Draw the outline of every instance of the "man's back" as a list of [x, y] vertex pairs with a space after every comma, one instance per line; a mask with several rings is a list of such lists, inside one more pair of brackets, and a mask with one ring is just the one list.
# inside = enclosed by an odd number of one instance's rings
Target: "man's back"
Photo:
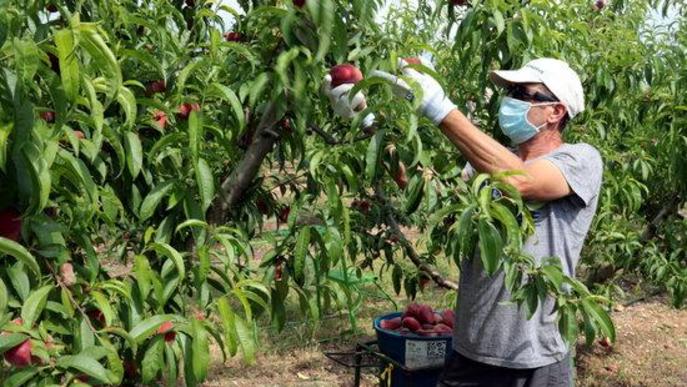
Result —
[[[503, 273], [499, 272], [490, 277], [485, 274], [479, 256], [464, 262], [461, 269], [453, 348], [467, 358], [491, 365], [513, 368], [535, 368], [558, 362], [566, 356], [568, 350], [558, 331], [556, 314], [552, 313], [554, 300], [548, 300], [538, 308], [532, 319], [527, 320], [526, 313], [510, 301], [510, 295], [504, 286]], [[554, 256], [560, 258], [565, 274], [573, 276], [583, 243], [596, 210], [603, 170], [602, 161], [598, 151], [588, 144], [564, 144], [541, 158], [550, 161], [560, 170], [574, 193], [566, 197], [546, 203], [533, 213], [536, 231], [524, 244], [524, 251], [540, 262], [543, 258]]]

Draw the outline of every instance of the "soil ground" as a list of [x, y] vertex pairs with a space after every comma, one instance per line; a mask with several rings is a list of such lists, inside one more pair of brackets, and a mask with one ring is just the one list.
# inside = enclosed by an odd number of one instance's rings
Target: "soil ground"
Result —
[[[392, 310], [399, 310], [409, 301], [391, 294], [392, 301], [377, 288], [370, 286], [360, 290], [366, 293], [366, 301], [357, 314], [358, 332], [351, 335], [347, 315], [331, 316], [314, 327], [303, 323], [289, 323], [280, 334], [264, 326], [255, 364], [245, 365], [239, 355], [223, 363], [220, 350], [215, 346], [212, 350], [214, 359], [205, 386], [311, 386], [353, 386], [353, 370], [337, 364], [324, 356], [324, 352], [351, 352], [357, 343], [374, 340], [375, 336], [371, 322], [373, 318]], [[609, 349], [596, 342], [589, 348], [582, 342], [578, 344], [576, 359], [577, 386], [674, 386], [687, 387], [687, 308], [677, 310], [671, 307], [666, 297], [656, 296], [623, 308], [619, 306], [612, 312], [618, 336], [616, 343]], [[430, 304], [435, 308], [450, 307], [454, 302], [456, 293], [429, 286], [424, 293], [418, 293], [417, 302]], [[374, 368], [362, 375], [361, 386], [376, 386], [380, 383]], [[437, 267], [450, 278], [456, 278], [457, 273], [453, 266], [437, 260]], [[414, 241], [421, 239], [417, 231], [404, 229], [405, 236]], [[254, 246], [257, 261], [269, 249], [264, 246]], [[382, 289], [391, 289], [390, 281], [385, 278], [380, 283]], [[290, 320], [302, 320], [294, 309]], [[274, 230], [275, 225], [267, 223], [266, 230]]]
[[[654, 298], [614, 312], [613, 316], [618, 332], [618, 340], [612, 348], [605, 348], [597, 342], [589, 349], [581, 343], [577, 351], [577, 386], [687, 386], [687, 310], [677, 310], [670, 307], [663, 298]], [[212, 386], [353, 386], [353, 371], [335, 363], [322, 354], [326, 351], [350, 351], [357, 342], [374, 338], [371, 327], [362, 327], [367, 334], [342, 336], [309, 338], [309, 331], [302, 326], [293, 325], [280, 334], [263, 340], [263, 346], [255, 364], [250, 366], [244, 365], [238, 356], [222, 364], [218, 351], [214, 353], [215, 362], [210, 373], [211, 377], [204, 385]], [[374, 373], [364, 373], [361, 386], [375, 386], [379, 381]], [[335, 332], [334, 325], [346, 325], [335, 320], [325, 321], [319, 331]], [[363, 312], [360, 321], [377, 310], [376, 305], [371, 305], [369, 313]]]
[[[402, 297], [390, 296], [396, 306], [377, 288], [370, 286], [360, 291], [366, 293], [366, 301], [357, 314], [358, 331], [351, 335], [347, 315], [330, 316], [316, 325], [290, 322], [280, 334], [265, 325], [259, 329], [262, 335], [256, 361], [252, 366], [244, 364], [240, 355], [223, 362], [220, 349], [215, 345], [211, 349], [213, 359], [208, 379], [203, 386], [353, 386], [353, 370], [337, 364], [324, 356], [324, 352], [351, 352], [357, 343], [374, 340], [375, 336], [371, 324], [372, 319], [391, 310], [399, 310], [407, 301]], [[677, 310], [671, 307], [666, 297], [656, 296], [626, 307], [617, 307], [613, 314], [618, 336], [616, 343], [610, 349], [597, 342], [589, 347], [580, 342], [577, 348], [576, 362], [577, 386], [661, 386], [674, 386], [687, 387], [687, 308]], [[429, 286], [424, 293], [418, 294], [417, 302], [429, 304], [436, 308], [451, 307], [455, 293]], [[363, 373], [361, 386], [377, 386], [379, 382], [374, 369]], [[127, 274], [131, 269], [120, 264], [111, 264], [112, 275]], [[253, 252], [257, 262], [270, 247], [257, 245]], [[451, 267], [437, 262], [449, 279], [457, 275]], [[298, 310], [291, 310], [289, 320], [301, 321]], [[419, 235], [411, 230], [404, 230], [412, 240], [417, 240]], [[275, 230], [275, 224], [267, 224], [266, 230]], [[381, 288], [390, 289], [390, 284], [381, 283]]]

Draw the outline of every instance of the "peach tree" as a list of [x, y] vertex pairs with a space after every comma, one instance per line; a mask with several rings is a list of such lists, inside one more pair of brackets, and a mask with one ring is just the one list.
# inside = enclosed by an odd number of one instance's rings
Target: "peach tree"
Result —
[[[323, 75], [335, 64], [354, 63], [366, 73], [376, 68], [394, 72], [397, 58], [432, 52], [437, 70], [415, 65], [451, 86], [452, 98], [489, 132], [493, 131], [496, 96], [485, 96], [488, 69], [516, 66], [533, 56], [566, 52], [574, 66], [593, 68], [586, 82], [595, 108], [572, 133], [595, 143], [633, 126], [632, 115], [612, 93], [634, 97], [646, 74], [659, 65], [645, 63], [639, 76], [628, 58], [598, 52], [599, 25], [620, 24], [619, 33], [631, 34], [647, 6], [634, 1], [619, 2], [602, 13], [584, 0], [555, 5], [540, 1], [419, 2], [418, 7], [396, 9], [393, 20], [383, 25], [374, 18], [383, 1], [241, 1], [242, 13], [216, 1], [185, 0], [5, 0], [0, 18], [0, 201], [2, 221], [0, 285], [0, 351], [5, 358], [0, 375], [7, 385], [165, 383], [195, 385], [207, 378], [210, 342], [215, 342], [225, 357], [241, 354], [249, 363], [255, 358], [258, 330], [284, 328], [291, 304], [314, 326], [329, 312], [345, 312], [355, 330], [355, 312], [363, 300], [359, 289], [382, 275], [392, 277], [393, 291], [413, 298], [430, 281], [452, 291], [458, 286], [435, 268], [439, 258], [458, 263], [478, 252], [487, 272], [504, 271], [513, 299], [532, 312], [547, 295], [557, 299], [561, 332], [573, 342], [581, 325], [589, 341], [599, 335], [614, 338], [615, 331], [605, 307], [608, 299], [592, 294], [582, 282], [565, 276], [554, 258], [538, 264], [520, 250], [533, 227], [526, 202], [498, 176], [480, 175], [465, 183], [459, 175], [465, 160], [431, 125], [418, 117], [412, 103], [398, 103], [381, 80], [368, 77], [355, 86], [368, 95], [368, 111], [377, 114], [375, 126], [363, 128], [359, 117], [349, 122], [335, 117], [320, 90]], [[642, 182], [630, 186], [611, 183], [597, 237], [619, 222], [604, 221], [628, 206], [614, 191], [642, 192]], [[612, 170], [611, 182], [653, 167], [641, 163], [627, 170]], [[409, 227], [421, 231], [428, 243], [416, 243], [403, 234]], [[597, 123], [609, 120], [616, 110], [626, 115], [609, 129]], [[613, 157], [617, 143], [609, 142], [604, 153]], [[254, 252], [258, 240], [269, 247], [265, 253]], [[270, 218], [277, 220], [277, 230], [264, 227]], [[587, 39], [564, 39], [563, 34], [579, 34]], [[671, 76], [662, 66], [660, 82]], [[567, 23], [579, 13], [588, 19]], [[605, 69], [598, 55], [614, 64]], [[616, 40], [619, 50], [631, 44]]]

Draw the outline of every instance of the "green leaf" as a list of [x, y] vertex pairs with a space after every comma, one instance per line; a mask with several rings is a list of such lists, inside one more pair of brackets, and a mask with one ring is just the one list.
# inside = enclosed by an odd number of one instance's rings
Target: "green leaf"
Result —
[[203, 158], [199, 158], [196, 164], [195, 173], [201, 200], [201, 205], [204, 212], [210, 207], [214, 198], [215, 192], [214, 177], [209, 165]]
[[13, 130], [14, 126], [12, 122], [8, 122], [6, 123], [0, 123], [0, 171], [6, 172], [7, 157], [7, 153], [9, 146], [9, 137]]
[[43, 153], [34, 143], [26, 143], [21, 149], [19, 153], [19, 165], [17, 165], [18, 173], [27, 174], [30, 184], [27, 194], [29, 195], [31, 206], [28, 212], [34, 213], [38, 213], [44, 209], [47, 205], [51, 188], [51, 175]]
[[561, 290], [564, 275], [559, 265], [548, 264], [546, 261], [541, 267], [541, 270], [544, 274], [547, 279], [554, 285], [557, 290]]
[[207, 279], [211, 266], [211, 261], [209, 249], [207, 246], [202, 246], [197, 249], [198, 264], [195, 268], [196, 278], [196, 285], [199, 289]]
[[105, 367], [88, 355], [84, 354], [77, 354], [79, 355], [67, 356], [62, 356], [57, 359], [56, 366], [60, 368], [77, 370], [103, 383], [109, 383], [109, 377], [108, 372]]
[[57, 161], [62, 166], [63, 166], [70, 176], [72, 181], [75, 185], [77, 187], [81, 186], [88, 196], [90, 201], [95, 204], [98, 200], [98, 188], [85, 164], [81, 160], [74, 157], [71, 153], [62, 149], [58, 151], [58, 157]]
[[507, 233], [507, 244], [515, 248], [518, 249], [522, 246], [522, 234], [516, 218], [510, 210], [505, 206], [499, 203], [492, 201], [490, 204], [490, 215], [501, 223], [504, 227]]
[[478, 225], [479, 245], [480, 251], [480, 255], [485, 271], [490, 275], [494, 274], [500, 265], [503, 246], [503, 242], [500, 233], [488, 219], [480, 218]]
[[382, 145], [384, 137], [384, 130], [378, 130], [375, 134], [371, 139], [366, 152], [366, 159], [365, 176], [369, 182], [373, 182], [377, 174]]
[[406, 191], [406, 201], [404, 209], [405, 215], [410, 215], [414, 213], [419, 207], [421, 203], [425, 189], [424, 190], [426, 182], [424, 178], [420, 176], [414, 176], [411, 180], [408, 188]]
[[29, 338], [27, 335], [20, 333], [12, 333], [0, 335], [0, 355], [10, 349], [15, 347]]
[[0, 315], [4, 315], [6, 311], [7, 306], [9, 299], [9, 295], [5, 284], [3, 280], [0, 277]]
[[539, 305], [539, 295], [536, 286], [530, 285], [524, 288], [525, 296], [525, 300], [527, 308], [527, 319], [531, 319], [536, 311]]
[[574, 307], [571, 305], [567, 305], [559, 310], [559, 319], [558, 326], [562, 336], [569, 345], [573, 345], [576, 343], [578, 334], [578, 328], [575, 311]]
[[178, 251], [168, 244], [159, 242], [161, 243], [153, 243], [150, 248], [154, 249], [158, 254], [168, 257], [175, 265], [180, 279], [185, 278], [186, 273], [183, 259], [181, 255]]
[[150, 336], [154, 333], [163, 322], [170, 321], [173, 316], [169, 315], [157, 315], [146, 319], [142, 321], [132, 328], [129, 334], [134, 341], [139, 344], [146, 340]]
[[238, 341], [240, 344], [244, 357], [244, 359], [248, 365], [255, 363], [256, 344], [253, 336], [253, 332], [248, 325], [248, 323], [239, 316], [237, 314], [235, 317], [235, 324]]
[[189, 147], [193, 161], [198, 160], [199, 156], [200, 147], [203, 135], [202, 130], [202, 126], [201, 115], [195, 111], [191, 111], [188, 121], [188, 127]]
[[194, 387], [199, 385], [199, 381], [195, 380], [195, 376], [193, 372], [193, 367], [192, 363], [193, 359], [192, 340], [190, 336], [184, 335], [182, 342], [181, 340], [182, 346], [184, 365], [184, 377], [187, 387]]
[[97, 305], [99, 310], [102, 312], [106, 322], [106, 326], [111, 326], [115, 317], [115, 313], [111, 306], [110, 302], [106, 296], [102, 293], [98, 291], [92, 291], [90, 294], [93, 298]]
[[124, 145], [126, 152], [126, 161], [128, 169], [133, 179], [137, 177], [141, 170], [143, 161], [142, 147], [139, 136], [135, 133], [131, 132], [126, 132], [124, 138]]
[[13, 370], [12, 374], [7, 379], [3, 381], [3, 387], [19, 387], [26, 386], [29, 381], [40, 371], [37, 367], [30, 367], [25, 369], [17, 370]]
[[221, 94], [226, 101], [228, 101], [232, 109], [232, 111], [237, 121], [239, 131], [242, 131], [245, 126], [245, 118], [242, 105], [238, 97], [233, 90], [226, 86], [222, 85], [218, 83], [214, 83], [212, 86]]
[[197, 227], [203, 229], [207, 229], [209, 226], [207, 222], [201, 220], [195, 219], [188, 219], [177, 226], [175, 230], [175, 234], [186, 228], [191, 227]]
[[302, 285], [305, 280], [304, 276], [305, 262], [310, 241], [310, 227], [304, 227], [299, 231], [294, 252], [294, 279], [297, 283]]
[[4, 44], [7, 38], [8, 34], [8, 19], [9, 19], [7, 15], [3, 14], [4, 15], [0, 15], [0, 46], [1, 48]]
[[176, 356], [174, 350], [172, 346], [164, 346], [165, 364], [165, 373], [167, 384], [167, 386], [176, 386], [178, 381], [178, 370]]
[[493, 15], [494, 23], [497, 29], [497, 37], [501, 35], [501, 34], [505, 29], [505, 22], [503, 14], [497, 9], [495, 9]]
[[[102, 142], [102, 133], [104, 122], [104, 108], [97, 95], [95, 86], [92, 80], [84, 76], [84, 86], [88, 94], [90, 102], [91, 117], [95, 126], [95, 130], [92, 136], [94, 144], [97, 149], [100, 149]], [[79, 142], [77, 138], [71, 139], [70, 137], [70, 141], [76, 150], [79, 146]], [[92, 155], [90, 159], [95, 159]]]
[[321, 162], [323, 157], [327, 154], [325, 150], [319, 150], [314, 153], [311, 157], [309, 161], [309, 171], [314, 180], [317, 176], [317, 170]]
[[35, 274], [38, 275], [40, 274], [40, 269], [34, 257], [21, 245], [9, 239], [0, 236], [0, 254], [4, 255], [8, 255], [12, 256], [25, 265]]
[[125, 118], [124, 128], [128, 129], [133, 127], [135, 124], [137, 112], [136, 99], [133, 93], [126, 87], [122, 86], [118, 91], [117, 96], [117, 100], [125, 114], [126, 120]]
[[[249, 104], [250, 107], [254, 107], [256, 103], [260, 97], [263, 93], [265, 89], [268, 84], [271, 77], [267, 72], [263, 72], [255, 77], [253, 81], [250, 83]], [[274, 89], [269, 91], [274, 92]]]
[[582, 299], [581, 305], [586, 314], [589, 315], [600, 329], [602, 334], [610, 339], [611, 342], [615, 342], [616, 338], [616, 334], [615, 327], [608, 313], [597, 303], [590, 297]]
[[141, 363], [142, 379], [143, 383], [150, 383], [154, 381], [161, 368], [163, 365], [163, 361], [164, 341], [162, 335], [154, 338], [148, 349], [146, 350]]
[[165, 196], [173, 189], [175, 185], [175, 181], [171, 180], [168, 180], [164, 182], [159, 184], [146, 196], [141, 205], [139, 212], [139, 217], [142, 221], [150, 218], [155, 212], [160, 203]]
[[227, 347], [227, 351], [232, 356], [236, 355], [238, 347], [238, 339], [236, 333], [234, 314], [226, 297], [222, 297], [217, 300], [217, 307], [224, 331], [225, 343]]
[[59, 60], [60, 75], [66, 98], [70, 101], [74, 101], [79, 93], [79, 65], [76, 57], [74, 32], [69, 29], [60, 29], [54, 35], [54, 39], [57, 50], [57, 56]]
[[490, 175], [485, 173], [484, 173], [477, 175], [474, 179], [471, 186], [473, 195], [478, 198], [483, 187], [483, 183], [484, 185], [490, 177]]
[[290, 63], [299, 56], [300, 50], [297, 46], [289, 50], [281, 52], [277, 59], [277, 63], [274, 68], [280, 79], [283, 84], [288, 87], [290, 84], [290, 74], [287, 73], [289, 63]]
[[178, 74], [176, 81], [176, 88], [181, 91], [185, 89], [186, 85], [186, 81], [191, 74], [201, 74], [204, 66], [205, 66], [210, 62], [206, 59], [200, 59], [202, 60], [193, 61], [184, 67]]
[[396, 264], [393, 268], [392, 273], [392, 281], [394, 290], [397, 295], [399, 295], [401, 290], [401, 286], [403, 275], [403, 271], [400, 265]]
[[207, 332], [201, 321], [193, 319], [192, 324], [192, 351], [193, 357], [191, 362], [194, 376], [196, 381], [202, 381], [206, 378], [210, 359], [210, 353]]
[[33, 82], [33, 79], [38, 69], [39, 63], [39, 50], [34, 41], [30, 39], [23, 39], [15, 38], [13, 42], [14, 50], [14, 60], [19, 78], [28, 83]]
[[[457, 258], [454, 254], [454, 259], [472, 258], [472, 253], [474, 252], [475, 236], [474, 224], [472, 219], [476, 209], [476, 205], [473, 205], [464, 210], [459, 219], [460, 220], [453, 225], [458, 228], [457, 236], [459, 244], [458, 254]], [[460, 268], [462, 263], [456, 259], [456, 265]]]
[[[103, 336], [98, 336], [98, 340], [102, 347], [92, 347], [95, 348], [104, 348], [106, 352], [107, 363], [109, 367], [108, 374], [110, 384], [115, 385], [120, 385], [124, 376], [124, 367], [123, 362], [117, 350], [107, 337]], [[136, 349], [133, 349], [134, 354]]]
[[29, 277], [24, 264], [20, 260], [13, 265], [9, 265], [6, 270], [10, 281], [16, 293], [22, 301], [25, 301], [28, 297], [31, 290], [31, 286], [30, 282]]
[[122, 86], [122, 75], [119, 65], [115, 56], [98, 32], [95, 24], [83, 23], [79, 25], [79, 44], [83, 46], [93, 59], [97, 68], [103, 72], [111, 83], [109, 90], [111, 90], [110, 96], [114, 96], [114, 92], [118, 92]]
[[45, 285], [31, 293], [24, 304], [22, 305], [21, 316], [24, 326], [28, 328], [32, 327], [42, 312], [45, 307], [49, 293], [54, 287], [51, 285]]

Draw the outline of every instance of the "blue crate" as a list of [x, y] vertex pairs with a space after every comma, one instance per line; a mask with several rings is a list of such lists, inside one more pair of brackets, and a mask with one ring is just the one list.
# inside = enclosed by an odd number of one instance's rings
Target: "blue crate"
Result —
[[403, 365], [405, 369], [394, 368], [391, 374], [391, 387], [423, 387], [435, 386], [442, 371], [445, 363], [452, 351], [452, 336], [425, 337], [413, 334], [405, 335], [396, 332], [384, 330], [380, 327], [380, 321], [401, 316], [402, 312], [395, 312], [375, 318], [373, 325], [377, 336], [377, 343], [381, 353]]

